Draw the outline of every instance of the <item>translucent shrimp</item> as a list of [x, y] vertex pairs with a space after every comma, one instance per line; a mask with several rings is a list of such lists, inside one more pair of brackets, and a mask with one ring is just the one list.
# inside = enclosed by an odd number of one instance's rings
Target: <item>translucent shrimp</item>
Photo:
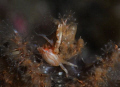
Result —
[[43, 58], [44, 58], [46, 62], [53, 66], [59, 66], [65, 71], [67, 78], [68, 76], [68, 72], [67, 69], [62, 65], [64, 64], [72, 66], [77, 67], [77, 66], [71, 63], [66, 61], [61, 58], [58, 57], [60, 56], [52, 51], [54, 50], [50, 49], [41, 47], [38, 47], [37, 50], [41, 53]]

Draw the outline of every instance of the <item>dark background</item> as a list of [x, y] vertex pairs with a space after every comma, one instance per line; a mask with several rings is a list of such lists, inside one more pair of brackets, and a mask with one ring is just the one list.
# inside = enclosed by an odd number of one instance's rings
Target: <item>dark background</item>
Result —
[[[58, 19], [60, 13], [63, 17], [64, 14], [75, 13], [74, 15], [73, 15], [76, 20], [76, 22], [78, 25], [78, 30], [76, 35], [76, 39], [77, 39], [81, 36], [87, 44], [85, 45], [89, 52], [90, 56], [95, 55], [101, 55], [101, 53], [102, 53], [100, 49], [108, 42], [111, 40], [117, 44], [119, 44], [120, 32], [120, 2], [116, 0], [90, 0], [0, 0], [0, 21], [1, 25], [3, 21], [7, 22], [7, 23], [23, 35], [23, 37], [27, 37], [32, 38], [30, 37], [35, 36], [35, 38], [34, 40], [30, 40], [34, 42], [33, 43], [37, 40], [38, 44], [42, 42], [40, 41], [43, 40], [41, 37], [37, 37], [33, 32], [37, 30], [39, 34], [40, 33], [43, 33], [47, 35], [48, 35], [53, 32], [56, 28], [52, 20], [53, 19]], [[5, 31], [9, 32], [10, 30], [8, 27]], [[0, 31], [4, 30], [3, 28], [2, 26], [1, 26]]]
[[[85, 43], [86, 43], [82, 53], [75, 58], [71, 58], [70, 62], [79, 66], [78, 69], [69, 66], [65, 66], [69, 72], [69, 74], [77, 77], [77, 76], [81, 78], [82, 76], [85, 77], [80, 73], [84, 73], [82, 69], [88, 67], [95, 62], [96, 58], [96, 55], [100, 56], [104, 53], [110, 53], [112, 49], [114, 49], [111, 44], [105, 49], [105, 44], [107, 44], [111, 39], [111, 41], [119, 46], [120, 40], [120, 2], [116, 0], [63, 0], [0, 0], [0, 53], [0, 57], [2, 57], [0, 60], [0, 72], [10, 65], [11, 66], [12, 62], [10, 63], [4, 58], [11, 59], [13, 57], [9, 57], [11, 53], [5, 53], [13, 48], [14, 48], [14, 44], [12, 45], [10, 44], [12, 35], [14, 36], [13, 31], [13, 30], [17, 30], [22, 38], [23, 39], [27, 40], [24, 42], [30, 42], [28, 45], [35, 56], [35, 57], [38, 56], [38, 58], [35, 58], [38, 63], [41, 62], [42, 57], [40, 57], [40, 54], [34, 54], [37, 53], [36, 47], [41, 46], [46, 43], [45, 39], [35, 34], [36, 31], [38, 34], [42, 34], [40, 33], [47, 35], [50, 39], [50, 35], [57, 29], [57, 27], [54, 22], [54, 19], [62, 18], [65, 15], [74, 14], [74, 19], [76, 19], [77, 26], [78, 28], [77, 29], [76, 40], [81, 36]], [[61, 84], [65, 84], [66, 79], [62, 78], [65, 77], [63, 73], [63, 76], [64, 77], [58, 76], [54, 76], [55, 75], [60, 71], [64, 72], [61, 68], [50, 66], [50, 64], [46, 63], [45, 63], [47, 67], [46, 66], [45, 71], [43, 68], [43, 72], [46, 71], [49, 75], [49, 72], [53, 74], [53, 82], [54, 80], [57, 85], [56, 81], [62, 80]], [[109, 87], [115, 87], [110, 84], [113, 84], [115, 79], [119, 80], [120, 73], [119, 72], [119, 67], [120, 65], [118, 63], [118, 68], [114, 68], [116, 69], [115, 73], [111, 73], [111, 75], [110, 75], [112, 79], [107, 83]], [[89, 72], [90, 68], [92, 72], [91, 66], [89, 69], [84, 69]], [[0, 80], [0, 84], [4, 84], [2, 81], [0, 77]], [[14, 82], [15, 81], [19, 81], [15, 79], [17, 78], [12, 78]], [[104, 48], [106, 52], [105, 52], [100, 49]], [[33, 54], [30, 60], [34, 59]], [[21, 78], [25, 78], [24, 82], [25, 81], [27, 81], [25, 76]], [[0, 73], [1, 77], [5, 75]], [[9, 55], [9, 56], [4, 57], [4, 55]], [[16, 75], [14, 76], [17, 76], [16, 71], [14, 72]], [[6, 47], [10, 45], [12, 47]], [[6, 78], [5, 80], [8, 78], [6, 74]], [[13, 63], [15, 67], [17, 66]], [[19, 72], [23, 71], [25, 70], [19, 70], [21, 71]], [[109, 69], [106, 71], [109, 72]], [[37, 80], [34, 81], [39, 81], [39, 79]], [[6, 63], [7, 61], [8, 65]], [[101, 68], [103, 68], [102, 65]], [[75, 60], [77, 59], [78, 61]], [[18, 69], [21, 67], [17, 68]], [[57, 72], [52, 72], [55, 71]]]

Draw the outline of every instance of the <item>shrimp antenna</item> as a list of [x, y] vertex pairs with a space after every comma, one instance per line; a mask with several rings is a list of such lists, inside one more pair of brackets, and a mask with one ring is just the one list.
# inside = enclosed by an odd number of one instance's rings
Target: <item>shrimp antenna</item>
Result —
[[47, 40], [47, 42], [49, 42], [53, 47], [53, 40], [48, 39], [46, 35], [44, 34], [39, 34], [34, 31], [36, 35], [40, 36]]

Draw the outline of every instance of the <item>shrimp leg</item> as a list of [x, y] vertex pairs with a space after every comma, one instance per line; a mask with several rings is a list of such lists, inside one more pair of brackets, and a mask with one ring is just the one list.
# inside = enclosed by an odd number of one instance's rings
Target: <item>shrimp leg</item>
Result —
[[60, 66], [65, 72], [66, 73], [66, 77], [68, 77], [68, 72], [66, 68], [64, 67], [62, 63], [61, 62]]
[[71, 63], [64, 60], [63, 59], [62, 63], [68, 65], [72, 66], [77, 67], [77, 65]]

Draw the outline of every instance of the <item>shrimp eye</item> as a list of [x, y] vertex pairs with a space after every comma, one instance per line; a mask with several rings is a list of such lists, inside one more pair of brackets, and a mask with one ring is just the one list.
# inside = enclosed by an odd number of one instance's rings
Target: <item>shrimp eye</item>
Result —
[[46, 49], [45, 52], [48, 52]]

